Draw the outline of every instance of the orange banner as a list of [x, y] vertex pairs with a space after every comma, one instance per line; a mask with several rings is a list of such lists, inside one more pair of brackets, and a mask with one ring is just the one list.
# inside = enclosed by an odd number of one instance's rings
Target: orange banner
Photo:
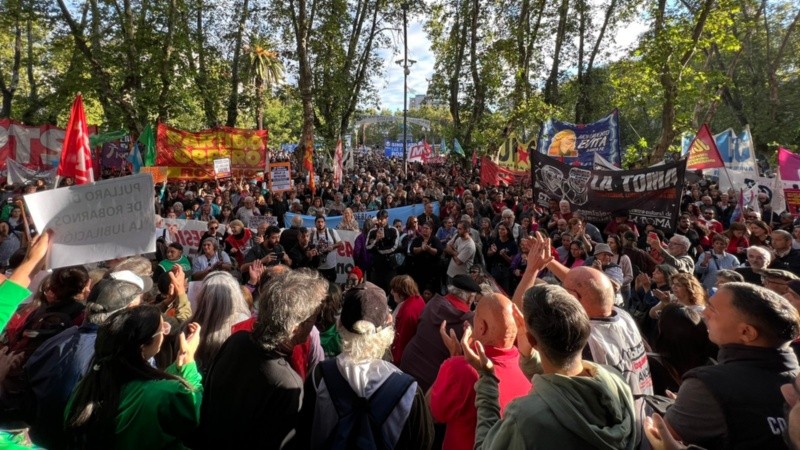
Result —
[[223, 127], [195, 132], [186, 132], [159, 123], [157, 131], [156, 154], [156, 166], [169, 166], [168, 177], [172, 179], [214, 178], [214, 159], [230, 158], [233, 175], [252, 176], [265, 170], [267, 159], [268, 130], [251, 130]]
[[168, 175], [168, 167], [153, 166], [153, 167], [140, 167], [140, 173], [150, 173], [153, 178], [154, 184], [163, 183], [167, 181]]

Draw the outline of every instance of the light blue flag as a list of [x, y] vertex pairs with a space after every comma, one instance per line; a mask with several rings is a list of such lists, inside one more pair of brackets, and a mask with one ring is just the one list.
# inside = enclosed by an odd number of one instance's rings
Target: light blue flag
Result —
[[454, 139], [454, 152], [464, 157], [465, 155], [464, 151], [459, 142], [458, 139]]
[[139, 149], [138, 142], [134, 144], [133, 148], [129, 154], [127, 159], [132, 165], [134, 175], [135, 174], [139, 174], [140, 170], [143, 165], [143, 161], [141, 153]]

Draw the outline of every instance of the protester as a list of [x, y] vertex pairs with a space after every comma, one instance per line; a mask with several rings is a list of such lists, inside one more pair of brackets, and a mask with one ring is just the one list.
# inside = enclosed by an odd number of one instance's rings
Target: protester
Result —
[[159, 262], [154, 274], [154, 278], [158, 279], [162, 275], [168, 272], [176, 265], [180, 265], [185, 274], [191, 279], [192, 273], [192, 264], [184, 253], [184, 248], [179, 242], [172, 242], [167, 246], [166, 257], [165, 259]]
[[702, 367], [690, 371], [685, 374], [674, 405], [667, 410], [666, 418], [678, 437], [686, 443], [712, 448], [746, 445], [751, 448], [786, 448], [777, 421], [784, 418], [784, 402], [780, 389], [783, 384], [792, 383], [800, 371], [797, 359], [788, 344], [800, 335], [800, 317], [797, 310], [785, 299], [764, 288], [745, 283], [728, 283], [721, 287], [711, 299], [703, 314], [708, 330], [709, 339], [720, 347], [718, 358], [719, 365]]
[[[450, 358], [442, 363], [437, 376], [429, 392], [431, 410], [434, 420], [447, 424], [442, 450], [472, 449], [475, 442], [476, 417], [474, 384], [478, 381], [479, 375], [463, 356], [461, 345], [452, 329], [447, 331], [444, 321], [440, 330], [442, 339], [450, 352]], [[518, 331], [514, 317], [514, 307], [511, 300], [501, 294], [483, 297], [475, 310], [474, 325], [474, 338], [483, 345], [486, 354], [495, 368], [494, 373], [499, 381], [499, 403], [501, 416], [511, 401], [528, 393], [532, 385], [519, 366], [519, 353], [514, 345]]]
[[474, 449], [551, 449], [634, 449], [637, 444], [636, 420], [630, 388], [618, 377], [598, 364], [582, 360], [582, 350], [589, 340], [591, 329], [588, 316], [579, 303], [564, 289], [554, 286], [541, 286], [526, 291], [523, 302], [524, 325], [527, 330], [527, 339], [541, 357], [543, 372], [533, 377], [531, 393], [512, 402], [507, 406], [504, 416], [500, 418], [498, 377], [494, 366], [480, 342], [476, 342], [477, 352], [473, 349], [469, 331], [465, 332], [462, 346], [467, 359], [480, 375], [476, 386], [477, 424]]
[[738, 259], [733, 255], [725, 251], [729, 243], [728, 238], [720, 234], [716, 234], [712, 240], [712, 250], [703, 253], [698, 259], [694, 270], [695, 274], [699, 275], [703, 288], [709, 291], [715, 287], [717, 279], [717, 274], [720, 270], [736, 268], [739, 264]]
[[[36, 444], [49, 449], [58, 449], [67, 448], [68, 441], [63, 431], [64, 415], [68, 400], [74, 388], [89, 369], [91, 360], [94, 354], [98, 328], [114, 313], [124, 308], [136, 307], [141, 303], [142, 287], [135, 282], [110, 278], [102, 280], [93, 287], [87, 299], [87, 315], [82, 325], [72, 327], [49, 339], [32, 354], [24, 368], [29, 390], [35, 400], [31, 413], [34, 418], [31, 422], [31, 437]], [[136, 276], [129, 272], [123, 276], [128, 280]], [[143, 284], [140, 278], [137, 283]]]
[[430, 449], [433, 439], [433, 426], [424, 392], [413, 378], [401, 372], [392, 364], [381, 359], [395, 337], [391, 323], [391, 316], [384, 291], [368, 281], [347, 291], [344, 296], [338, 327], [342, 340], [342, 353], [336, 358], [320, 362], [308, 381], [303, 409], [312, 419], [304, 420], [302, 425], [310, 428], [310, 433], [300, 433], [300, 436], [311, 439], [310, 448], [410, 448]]
[[336, 270], [339, 250], [344, 247], [344, 243], [336, 230], [326, 226], [326, 218], [322, 215], [317, 215], [315, 219], [315, 227], [310, 233], [310, 243], [316, 251], [318, 258], [318, 264], [317, 269], [329, 282], [335, 282], [337, 275]]
[[[272, 278], [262, 289], [258, 300], [259, 312], [253, 332], [241, 331], [233, 334], [220, 349], [206, 380], [200, 427], [194, 447], [199, 449], [240, 448], [282, 448], [297, 445], [298, 436], [296, 432], [303, 394], [303, 380], [287, 361], [295, 345], [305, 342], [314, 326], [321, 304], [327, 293], [327, 282], [316, 272], [300, 269]], [[269, 427], [269, 433], [257, 433], [252, 431], [262, 429], [266, 423]]]
[[202, 280], [210, 273], [214, 271], [229, 271], [234, 267], [230, 258], [220, 247], [218, 240], [212, 236], [201, 241], [200, 249], [201, 251], [194, 259], [192, 263], [192, 279], [196, 281]]
[[448, 327], [452, 327], [460, 340], [464, 322], [471, 322], [474, 315], [471, 308], [477, 294], [481, 292], [480, 286], [467, 275], [456, 275], [447, 286], [448, 293], [443, 296], [437, 294], [426, 304], [419, 321], [415, 335], [405, 348], [399, 365], [400, 369], [414, 377], [423, 389], [427, 391], [435, 379], [441, 363], [451, 355], [442, 341], [439, 332], [442, 323], [446, 322]]
[[164, 335], [170, 331], [157, 308], [145, 305], [120, 311], [111, 316], [98, 330], [94, 355], [90, 364], [91, 368], [76, 388], [67, 407], [65, 425], [71, 444], [79, 448], [183, 448], [182, 441], [193, 433], [198, 423], [202, 396], [202, 378], [197, 371], [194, 355], [199, 343], [200, 325], [190, 324], [187, 328], [188, 333], [180, 335], [180, 351], [173, 365], [163, 372], [147, 363], [160, 349]]

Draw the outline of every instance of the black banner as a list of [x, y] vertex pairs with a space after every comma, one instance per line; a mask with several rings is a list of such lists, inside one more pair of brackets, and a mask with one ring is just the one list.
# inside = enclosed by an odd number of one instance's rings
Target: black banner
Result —
[[643, 169], [614, 171], [592, 170], [582, 167], [568, 165], [540, 153], [532, 153], [534, 188], [537, 193], [537, 202], [545, 206], [550, 199], [566, 199], [572, 207], [572, 211], [581, 213], [588, 221], [596, 224], [610, 222], [613, 218], [613, 213], [622, 210], [627, 211], [631, 220], [640, 225], [651, 224], [661, 228], [674, 229], [679, 215], [681, 194], [684, 188], [684, 178], [686, 170], [686, 160]]

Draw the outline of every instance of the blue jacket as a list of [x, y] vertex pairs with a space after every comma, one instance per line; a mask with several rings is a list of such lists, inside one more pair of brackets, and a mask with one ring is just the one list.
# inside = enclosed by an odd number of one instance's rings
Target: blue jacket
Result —
[[63, 448], [66, 441], [63, 431], [64, 412], [72, 391], [89, 368], [90, 361], [93, 357], [98, 325], [86, 323], [80, 327], [74, 326], [49, 339], [32, 354], [24, 367], [35, 402], [33, 410], [34, 416], [30, 434], [35, 443], [49, 449]]

